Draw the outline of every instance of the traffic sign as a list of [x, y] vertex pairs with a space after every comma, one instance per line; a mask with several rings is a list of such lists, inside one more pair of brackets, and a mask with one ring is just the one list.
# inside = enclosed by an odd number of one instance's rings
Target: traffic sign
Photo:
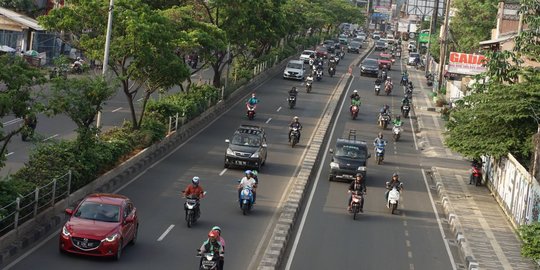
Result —
[[414, 39], [416, 37], [416, 33], [414, 32], [410, 32], [409, 34], [409, 38], [412, 39]]
[[428, 43], [430, 39], [430, 37], [429, 32], [423, 32], [419, 34], [419, 42], [422, 43]]

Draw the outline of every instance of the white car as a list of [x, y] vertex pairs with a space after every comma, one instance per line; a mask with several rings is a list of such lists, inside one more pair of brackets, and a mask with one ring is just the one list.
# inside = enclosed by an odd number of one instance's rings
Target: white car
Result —
[[304, 50], [301, 54], [299, 58], [301, 60], [305, 62], [303, 63], [308, 63], [310, 58], [315, 58], [316, 52], [312, 50]]
[[414, 65], [414, 60], [415, 62], [416, 57], [419, 57], [419, 53], [417, 53], [411, 52], [410, 54], [409, 52], [409, 57], [407, 63], [407, 65]]
[[283, 78], [286, 79], [291, 79], [304, 80], [304, 76], [305, 70], [304, 61], [300, 60], [290, 60], [285, 69], [283, 73]]

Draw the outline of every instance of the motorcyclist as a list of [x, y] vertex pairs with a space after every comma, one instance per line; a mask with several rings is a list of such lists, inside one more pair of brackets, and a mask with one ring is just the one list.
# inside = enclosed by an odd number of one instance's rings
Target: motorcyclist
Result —
[[[213, 231], [210, 231], [208, 235], [208, 239], [204, 242], [203, 243], [199, 250], [199, 254], [202, 255], [206, 253], [212, 252], [215, 256], [219, 256], [220, 257], [220, 261], [218, 264], [218, 269], [220, 270], [224, 269], [222, 267], [221, 259], [224, 255], [224, 251], [222, 246], [218, 240], [219, 235], [216, 231], [212, 230]], [[199, 268], [202, 264], [203, 257], [201, 257], [201, 258]]]
[[474, 179], [473, 172], [474, 168], [478, 168], [476, 169], [481, 170], [483, 162], [478, 158], [473, 158], [472, 162], [471, 163], [471, 167], [472, 167], [471, 171], [469, 184], [473, 184], [474, 183]]
[[354, 89], [356, 90], [353, 90], [353, 95], [352, 93], [350, 97], [352, 101], [354, 99], [357, 99], [355, 98], [360, 99], [360, 95], [358, 94], [358, 90]]
[[[217, 233], [218, 236], [217, 239], [221, 246], [223, 250], [224, 253], [225, 249], [225, 245], [226, 245], [224, 238], [221, 236], [222, 232], [220, 227], [219, 226], [215, 226], [211, 229], [211, 233], [212, 231], [216, 233]], [[224, 266], [224, 257], [222, 256], [220, 256], [220, 266], [222, 270]]]
[[392, 122], [393, 125], [398, 127], [402, 126], [403, 122], [402, 123], [401, 117], [400, 115], [396, 115], [396, 117]]
[[313, 79], [313, 74], [310, 73], [306, 78], [306, 82], [313, 82], [314, 78]]
[[[183, 193], [183, 197], [199, 199], [202, 199], [204, 196], [204, 190], [200, 184], [199, 185], [200, 179], [197, 175], [192, 178], [192, 183], [188, 185], [182, 193]], [[197, 205], [196, 212], [197, 216], [198, 215], [200, 214], [200, 210], [199, 205]]]
[[293, 120], [289, 125], [289, 135], [288, 133], [289, 143], [291, 140], [291, 134], [293, 130], [293, 128], [297, 128], [298, 130], [298, 136], [299, 134], [298, 140], [300, 140], [300, 136], [301, 136], [300, 130], [302, 129], [302, 126], [299, 121], [299, 117], [298, 116], [294, 116]]
[[408, 77], [409, 75], [407, 71], [405, 70], [402, 75], [401, 84], [402, 85], [406, 85], [406, 84], [408, 81]]
[[288, 94], [289, 92], [289, 96], [294, 96], [296, 97], [298, 93], [298, 91], [296, 87], [294, 86], [289, 90]]
[[251, 97], [248, 99], [246, 105], [249, 110], [250, 105], [252, 107], [257, 107], [255, 106], [259, 103], [259, 99], [257, 98], [255, 93], [252, 93]]
[[[386, 145], [386, 140], [383, 139], [383, 135], [382, 132], [379, 132], [377, 137], [375, 138], [373, 142], [374, 147], [374, 151], [376, 154], [376, 149], [378, 145]], [[383, 150], [383, 155], [384, 153], [384, 148]]]
[[240, 199], [240, 194], [243, 189], [247, 187], [248, 187], [252, 190], [253, 196], [253, 203], [255, 204], [256, 199], [256, 195], [257, 181], [253, 178], [254, 174], [251, 170], [246, 170], [245, 173], [245, 177], [242, 178], [238, 186], [238, 195]]
[[386, 186], [387, 191], [385, 193], [385, 199], [388, 200], [388, 198], [389, 190], [390, 192], [395, 186], [400, 193], [403, 189], [403, 186], [400, 180], [399, 181], [399, 176], [397, 173], [393, 173], [392, 177], [390, 181]]
[[375, 85], [379, 85], [379, 87], [382, 83], [381, 77], [377, 77], [377, 79], [375, 81]]
[[254, 181], [255, 179], [256, 184], [258, 184], [258, 171], [256, 170], [252, 170], [253, 176]]
[[[364, 195], [366, 194], [367, 190], [365, 182], [361, 173], [357, 173], [356, 176], [355, 180], [351, 183], [348, 189], [349, 197], [348, 202], [348, 206], [347, 210], [351, 212], [351, 205], [353, 192], [356, 191], [360, 192]], [[363, 212], [364, 198], [364, 196], [361, 196], [360, 207], [360, 212]]]
[[410, 101], [407, 95], [405, 95], [401, 102], [401, 111], [403, 111], [403, 107], [406, 106], [410, 106]]
[[391, 77], [387, 77], [386, 81], [385, 82], [385, 91], [388, 87], [390, 90], [390, 92], [393, 88], [393, 83]]
[[334, 57], [330, 57], [329, 61], [328, 59], [329, 66], [330, 67], [328, 68], [333, 67], [335, 68], [337, 63], [336, 62], [335, 58]]
[[360, 96], [358, 93], [358, 90], [354, 90], [352, 95], [350, 96], [351, 100], [350, 111], [352, 110], [352, 107], [356, 105], [356, 106], [360, 107], [361, 103]]

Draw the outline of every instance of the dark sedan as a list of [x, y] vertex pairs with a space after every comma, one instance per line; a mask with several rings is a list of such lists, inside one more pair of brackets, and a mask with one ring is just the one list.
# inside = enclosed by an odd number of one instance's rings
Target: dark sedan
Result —
[[377, 60], [375, 59], [370, 58], [366, 58], [361, 64], [361, 68], [360, 75], [363, 76], [369, 74], [377, 76], [379, 71], [379, 64]]

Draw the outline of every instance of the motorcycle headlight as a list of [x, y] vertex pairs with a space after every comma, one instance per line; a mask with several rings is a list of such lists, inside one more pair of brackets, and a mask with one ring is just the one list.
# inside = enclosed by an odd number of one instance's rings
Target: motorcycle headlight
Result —
[[65, 224], [62, 229], [62, 234], [65, 236], [70, 236], [71, 234], [67, 228]]
[[259, 158], [259, 152], [255, 152], [255, 153], [251, 155], [251, 158]]
[[360, 171], [366, 171], [366, 167], [364, 166], [360, 166], [360, 168], [359, 166], [357, 170]]
[[227, 152], [226, 150], [227, 155], [234, 155], [234, 151], [233, 151], [229, 148], [227, 148]]
[[117, 240], [119, 236], [119, 235], [120, 234], [116, 233], [114, 234], [113, 234], [109, 236], [102, 240], [103, 241], [109, 242], [113, 242]]
[[339, 169], [339, 164], [335, 162], [331, 162], [330, 165], [331, 169]]

